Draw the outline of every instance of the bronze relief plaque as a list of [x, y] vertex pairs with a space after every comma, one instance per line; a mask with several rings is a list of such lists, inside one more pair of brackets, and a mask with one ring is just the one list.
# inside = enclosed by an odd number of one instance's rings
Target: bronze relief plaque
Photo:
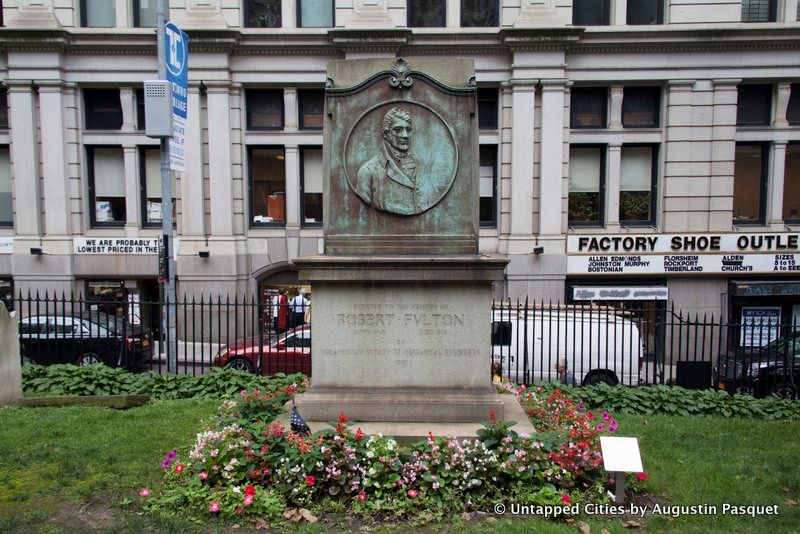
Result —
[[477, 184], [477, 119], [475, 113], [474, 67], [471, 60], [456, 60], [440, 72], [449, 84], [434, 77], [438, 65], [429, 59], [419, 61], [434, 72], [413, 69], [417, 60], [395, 60], [337, 61], [331, 63], [326, 98], [325, 143], [325, 253], [341, 255], [388, 254], [477, 254], [478, 205]]

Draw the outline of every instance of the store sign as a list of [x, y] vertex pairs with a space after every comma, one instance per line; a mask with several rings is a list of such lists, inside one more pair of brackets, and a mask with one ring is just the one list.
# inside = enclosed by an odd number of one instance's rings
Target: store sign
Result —
[[112, 238], [105, 237], [101, 238], [73, 238], [74, 255], [103, 255], [112, 254], [135, 255], [154, 255], [158, 254], [158, 238]]
[[796, 233], [756, 234], [677, 234], [639, 235], [599, 235], [567, 236], [568, 274], [712, 274], [785, 273], [800, 272], [800, 234]]
[[167, 80], [172, 84], [173, 118], [173, 134], [169, 141], [170, 169], [177, 171], [185, 172], [184, 150], [188, 102], [188, 35], [174, 24], [168, 21], [165, 26], [166, 45], [165, 50], [165, 58], [167, 69]]
[[12, 237], [4, 237], [0, 239], [0, 254], [12, 254], [13, 250], [14, 238]]
[[740, 340], [740, 347], [762, 347], [777, 339], [779, 330], [781, 310], [780, 307], [742, 307], [742, 322]]
[[573, 289], [573, 300], [578, 301], [603, 301], [607, 300], [622, 301], [655, 300], [668, 300], [668, 288], [664, 286], [575, 286]]

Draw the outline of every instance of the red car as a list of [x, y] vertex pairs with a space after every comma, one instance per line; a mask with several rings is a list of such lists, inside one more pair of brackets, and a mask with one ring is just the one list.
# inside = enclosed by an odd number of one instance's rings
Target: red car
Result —
[[234, 346], [225, 346], [218, 352], [213, 361], [213, 365], [220, 366], [250, 372], [260, 368], [263, 375], [272, 375], [276, 373], [290, 374], [299, 372], [311, 376], [311, 326], [306, 324], [279, 335], [276, 339], [270, 340], [266, 336], [260, 339], [255, 337], [237, 341]]

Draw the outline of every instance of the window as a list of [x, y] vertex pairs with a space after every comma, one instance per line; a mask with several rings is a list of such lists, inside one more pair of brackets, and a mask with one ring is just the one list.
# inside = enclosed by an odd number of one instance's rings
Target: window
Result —
[[485, 227], [496, 227], [496, 202], [497, 180], [497, 147], [493, 145], [485, 145], [480, 147], [479, 158], [479, 218], [480, 226]]
[[298, 0], [297, 5], [297, 26], [308, 28], [326, 28], [334, 26], [334, 4], [333, 0]]
[[117, 130], [121, 128], [123, 122], [120, 95], [120, 91], [117, 89], [84, 89], [85, 121], [87, 129]]
[[743, 125], [747, 126], [758, 125], [769, 125], [771, 116], [772, 86], [764, 84], [746, 84], [738, 86], [737, 107], [737, 125]]
[[776, 0], [742, 0], [742, 22], [772, 22], [776, 21]]
[[247, 129], [260, 130], [275, 130], [284, 128], [284, 113], [283, 90], [250, 89], [246, 91], [247, 125]]
[[741, 144], [737, 143], [735, 157], [733, 203], [733, 218], [735, 224], [753, 224], [763, 223], [765, 210], [767, 166], [768, 160], [767, 156], [768, 144]]
[[499, 105], [497, 88], [481, 88], [477, 90], [478, 108], [478, 121], [480, 129], [494, 130], [498, 130], [498, 111]]
[[245, 27], [260, 28], [277, 28], [281, 27], [281, 0], [245, 0], [244, 7], [244, 13]]
[[610, 5], [609, 0], [573, 0], [572, 13], [572, 24], [576, 26], [596, 26], [609, 25]]
[[607, 88], [587, 87], [578, 87], [571, 90], [570, 105], [570, 124], [571, 128], [606, 128], [607, 91]]
[[251, 226], [281, 225], [285, 224], [285, 155], [283, 147], [254, 147], [249, 149], [249, 156], [251, 184]]
[[493, 27], [498, 26], [498, 0], [461, 0], [461, 27]]
[[800, 223], [800, 143], [792, 143], [787, 145], [785, 165], [784, 184], [783, 213], [783, 220], [789, 222], [796, 223]]
[[[145, 226], [160, 226], [162, 222], [162, 215], [161, 211], [162, 205], [161, 171], [160, 162], [160, 147], [140, 147], [140, 169], [142, 196], [142, 219]], [[173, 221], [176, 221], [176, 204], [175, 199], [176, 187], [173, 173], [171, 173], [172, 181], [172, 202]]]
[[319, 226], [323, 221], [322, 195], [323, 189], [322, 177], [323, 175], [323, 168], [322, 147], [307, 147], [301, 149], [302, 181], [302, 208], [303, 226]]
[[445, 27], [445, 0], [408, 0], [407, 5], [407, 23], [408, 27]]
[[[157, 0], [133, 0], [133, 8], [134, 26], [142, 28], [155, 28], [157, 20]], [[169, 20], [169, 0], [163, 0], [164, 10], [164, 14], [165, 20]]]
[[123, 150], [117, 147], [87, 147], [87, 154], [90, 207], [90, 215], [92, 226], [123, 226], [126, 220], [125, 182]]
[[12, 179], [10, 161], [10, 154], [9, 147], [0, 147], [0, 226], [13, 226], [13, 220], [12, 185]]
[[570, 147], [569, 174], [568, 220], [570, 225], [583, 226], [602, 226], [604, 221], [603, 214], [604, 204], [603, 199], [605, 175], [605, 146], [574, 145]]
[[144, 94], [144, 90], [137, 88], [135, 92], [136, 100], [137, 129], [141, 131], [146, 129], [145, 113]]
[[652, 25], [663, 24], [663, 0], [627, 0], [626, 24], [631, 25]]
[[322, 130], [324, 118], [324, 90], [308, 89], [302, 89], [298, 91], [299, 108], [300, 110], [299, 125], [301, 129]]
[[624, 88], [624, 92], [622, 110], [622, 121], [623, 127], [629, 128], [646, 127], [658, 127], [660, 114], [660, 99], [661, 89], [658, 87], [637, 87], [633, 86]]
[[512, 337], [512, 328], [511, 321], [495, 321], [492, 323], [491, 344], [494, 346], [510, 346]]
[[0, 129], [9, 129], [8, 108], [8, 102], [7, 89], [3, 88], [0, 88]]
[[652, 224], [654, 220], [654, 212], [656, 184], [657, 146], [623, 145], [621, 152], [619, 218], [620, 222], [626, 224]]
[[86, 27], [116, 27], [115, 1], [107, 0], [80, 0], [80, 8], [81, 26]]
[[[791, 90], [790, 97], [787, 109], [786, 118], [789, 123], [795, 125], [800, 123], [800, 84], [791, 84]], [[6, 128], [7, 126], [7, 119], [6, 121]]]

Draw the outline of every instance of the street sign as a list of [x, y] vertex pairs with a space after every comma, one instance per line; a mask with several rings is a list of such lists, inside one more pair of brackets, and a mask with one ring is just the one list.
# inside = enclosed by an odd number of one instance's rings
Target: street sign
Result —
[[169, 278], [169, 260], [170, 256], [169, 249], [169, 235], [161, 235], [158, 240], [158, 250], [159, 254], [158, 259], [158, 279], [159, 283], [166, 283]]
[[166, 44], [165, 49], [167, 71], [166, 75], [167, 79], [172, 85], [173, 136], [169, 141], [170, 167], [172, 170], [185, 172], [184, 155], [184, 142], [188, 105], [188, 35], [171, 22], [166, 22], [165, 27]]

